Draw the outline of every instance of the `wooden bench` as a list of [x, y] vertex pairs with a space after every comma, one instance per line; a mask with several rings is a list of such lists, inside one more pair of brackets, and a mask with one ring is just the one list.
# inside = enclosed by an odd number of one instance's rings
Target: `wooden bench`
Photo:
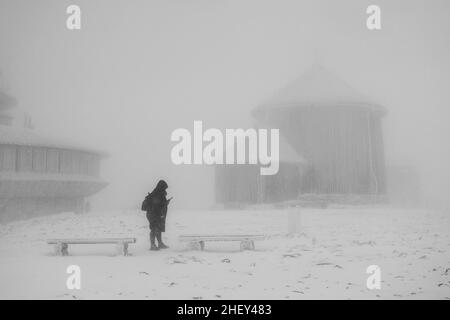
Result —
[[128, 244], [132, 243], [136, 243], [136, 238], [94, 238], [92, 239], [53, 239], [47, 240], [47, 243], [54, 245], [55, 255], [59, 255], [66, 256], [68, 255], [68, 248], [69, 244], [116, 244], [116, 247], [118, 254], [126, 256], [128, 253]]
[[254, 250], [255, 246], [254, 241], [258, 240], [262, 240], [266, 237], [263, 235], [247, 235], [243, 234], [241, 235], [182, 235], [178, 238], [180, 242], [187, 242], [190, 249], [199, 250], [204, 250], [205, 246], [205, 242], [212, 241], [220, 242], [233, 241], [240, 242], [240, 250]]

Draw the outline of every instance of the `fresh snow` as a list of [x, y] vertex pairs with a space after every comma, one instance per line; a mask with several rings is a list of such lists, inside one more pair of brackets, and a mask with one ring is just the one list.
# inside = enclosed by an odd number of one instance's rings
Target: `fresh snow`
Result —
[[[148, 226], [144, 213], [138, 211], [94, 213], [85, 215], [63, 214], [0, 225], [0, 299], [229, 299], [450, 299], [450, 217], [447, 212], [396, 209], [381, 206], [320, 209], [301, 209], [302, 232], [297, 235], [287, 235], [288, 211], [263, 209], [226, 211], [170, 211], [165, 239], [171, 249], [155, 252], [148, 250]], [[137, 243], [129, 246], [130, 256], [116, 256], [114, 245], [70, 245], [68, 257], [53, 256], [53, 247], [46, 244], [46, 239], [60, 237], [137, 237]], [[205, 251], [193, 251], [177, 241], [179, 234], [267, 234], [268, 239], [256, 242], [256, 251], [239, 251], [239, 242], [207, 243]], [[81, 290], [70, 290], [66, 288], [67, 268], [70, 264], [81, 267]], [[381, 290], [370, 290], [366, 287], [367, 269], [371, 264], [381, 267]]]

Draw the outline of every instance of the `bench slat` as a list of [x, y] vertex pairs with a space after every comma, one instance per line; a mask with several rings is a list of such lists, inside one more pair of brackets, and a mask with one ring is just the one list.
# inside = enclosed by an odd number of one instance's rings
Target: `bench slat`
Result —
[[179, 238], [180, 241], [233, 241], [252, 240], [256, 240], [263, 239], [266, 237], [263, 235], [181, 235]]
[[51, 239], [47, 240], [47, 243], [50, 244], [64, 243], [67, 244], [96, 244], [117, 243], [136, 243], [136, 239], [134, 238], [101, 238], [95, 239]]
[[184, 235], [180, 235], [180, 237], [259, 237], [264, 236], [266, 235], [260, 234], [182, 234]]

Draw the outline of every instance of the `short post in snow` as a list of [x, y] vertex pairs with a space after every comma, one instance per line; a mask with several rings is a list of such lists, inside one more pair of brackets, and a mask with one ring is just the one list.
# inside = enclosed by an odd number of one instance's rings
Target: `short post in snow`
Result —
[[300, 207], [290, 207], [288, 210], [288, 234], [290, 235], [299, 234], [301, 231], [301, 212]]

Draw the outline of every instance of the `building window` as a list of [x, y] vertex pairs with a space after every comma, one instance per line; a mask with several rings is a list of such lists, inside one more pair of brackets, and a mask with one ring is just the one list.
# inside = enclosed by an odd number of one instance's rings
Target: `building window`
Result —
[[36, 172], [45, 172], [46, 170], [46, 150], [43, 148], [33, 148], [32, 153], [32, 163], [33, 171]]
[[2, 145], [4, 146], [0, 146], [0, 171], [15, 171], [16, 167], [16, 148], [13, 146]]
[[59, 171], [59, 152], [56, 150], [52, 149], [48, 149], [47, 151], [46, 162], [46, 171], [49, 173], [58, 173]]
[[81, 156], [79, 152], [71, 152], [72, 164], [72, 174], [80, 174]]
[[65, 150], [60, 152], [60, 172], [64, 174], [73, 174], [74, 172], [74, 159], [71, 151], [70, 151]]
[[27, 147], [21, 146], [18, 149], [17, 167], [17, 171], [22, 172], [28, 172], [32, 171], [32, 157], [33, 153], [31, 147]]
[[83, 175], [88, 175], [89, 173], [89, 155], [87, 154], [83, 154], [81, 155], [80, 164], [80, 174]]

